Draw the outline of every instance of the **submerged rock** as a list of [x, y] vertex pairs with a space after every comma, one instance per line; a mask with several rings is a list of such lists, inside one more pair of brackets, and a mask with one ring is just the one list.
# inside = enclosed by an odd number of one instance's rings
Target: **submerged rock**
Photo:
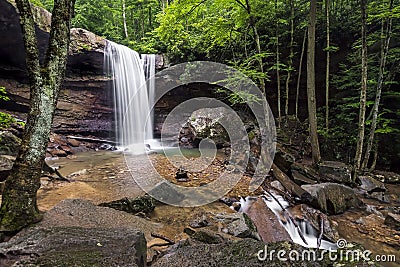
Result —
[[307, 185], [303, 185], [302, 188], [311, 194], [314, 199], [311, 204], [316, 208], [321, 210], [322, 212], [330, 214], [330, 215], [343, 213], [347, 210], [352, 207], [358, 207], [361, 205], [361, 201], [357, 198], [355, 193], [352, 188], [344, 185], [332, 183], [320, 183], [322, 184]]
[[149, 213], [153, 211], [155, 207], [155, 201], [152, 197], [148, 195], [144, 195], [144, 196], [133, 199], [125, 198], [118, 200], [106, 203], [103, 203], [99, 204], [99, 206], [112, 208], [117, 210], [122, 211], [133, 214], [136, 214], [141, 212], [145, 213]]

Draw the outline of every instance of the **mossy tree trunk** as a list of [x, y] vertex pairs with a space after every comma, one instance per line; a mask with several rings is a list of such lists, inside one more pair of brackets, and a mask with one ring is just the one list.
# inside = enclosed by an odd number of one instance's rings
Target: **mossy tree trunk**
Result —
[[310, 136], [312, 152], [312, 158], [314, 164], [318, 164], [321, 159], [318, 137], [317, 128], [316, 104], [315, 85], [315, 39], [316, 17], [316, 12], [317, 0], [310, 0], [310, 12], [308, 26], [308, 39], [307, 62], [307, 89], [308, 109], [308, 113], [310, 132]]
[[40, 64], [38, 48], [31, 6], [28, 0], [15, 0], [19, 11], [26, 54], [26, 65], [30, 82], [30, 109], [20, 150], [11, 172], [6, 181], [2, 197], [2, 204], [0, 210], [0, 232], [14, 232], [41, 219], [40, 213], [37, 206], [36, 194], [40, 186], [40, 177], [52, 124], [53, 117], [56, 106], [59, 89], [63, 79], [66, 66], [70, 36], [70, 23], [73, 12], [75, 0], [55, 0], [52, 18], [52, 23], [48, 48], [43, 66]]

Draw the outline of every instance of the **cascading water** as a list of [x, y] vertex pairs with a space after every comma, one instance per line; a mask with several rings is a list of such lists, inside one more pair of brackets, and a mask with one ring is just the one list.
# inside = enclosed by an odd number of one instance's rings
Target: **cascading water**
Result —
[[134, 154], [141, 154], [145, 152], [147, 140], [153, 139], [153, 114], [151, 110], [154, 100], [154, 87], [155, 55], [144, 55], [142, 60], [138, 53], [125, 46], [117, 44], [108, 40], [105, 49], [105, 59], [106, 69], [112, 78], [116, 119], [116, 124], [117, 142], [124, 150]]
[[[293, 242], [306, 247], [313, 248], [317, 248], [318, 234], [311, 224], [305, 221], [296, 221], [299, 227], [301, 232], [307, 243], [304, 242], [295, 226], [293, 222], [289, 220], [285, 223], [279, 220], [280, 224], [283, 226], [290, 236]], [[289, 207], [289, 203], [280, 195], [274, 194], [275, 199], [267, 195], [263, 196], [264, 201], [269, 209], [273, 211], [277, 218], [281, 218], [282, 208], [286, 209]], [[252, 197], [248, 197], [245, 199], [241, 198], [240, 203], [240, 210], [238, 211], [244, 212], [248, 209], [249, 205], [253, 202], [251, 201]], [[330, 242], [325, 240], [321, 240], [320, 249], [331, 249], [333, 250], [337, 248], [336, 244]]]

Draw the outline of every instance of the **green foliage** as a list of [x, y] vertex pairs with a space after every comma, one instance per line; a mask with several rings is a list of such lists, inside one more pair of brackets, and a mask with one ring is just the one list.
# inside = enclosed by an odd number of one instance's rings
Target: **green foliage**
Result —
[[1, 87], [0, 85], [0, 100], [6, 101], [10, 100], [9, 99], [7, 95], [7, 91], [6, 93], [5, 87]]
[[12, 124], [16, 122], [16, 121], [10, 114], [2, 112], [0, 112], [0, 129], [9, 128], [11, 125]]

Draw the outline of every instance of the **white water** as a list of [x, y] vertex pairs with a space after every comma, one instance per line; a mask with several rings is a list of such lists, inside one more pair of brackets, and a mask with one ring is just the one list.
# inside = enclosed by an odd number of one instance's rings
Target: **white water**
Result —
[[108, 40], [105, 49], [105, 60], [106, 68], [113, 81], [114, 105], [115, 109], [117, 141], [120, 147], [125, 151], [135, 154], [141, 154], [145, 152], [147, 140], [153, 140], [153, 115], [152, 108], [154, 100], [154, 85], [155, 55], [143, 55], [143, 61], [140, 57], [138, 53], [125, 46], [117, 44]]
[[[282, 209], [280, 205], [273, 198], [268, 195], [264, 195], [263, 198], [268, 208], [272, 210], [277, 217], [281, 225], [283, 226], [290, 236], [293, 242], [306, 247], [313, 248], [317, 248], [318, 237], [318, 233], [311, 224], [306, 221], [296, 221], [307, 243], [305, 243], [300, 236], [298, 231], [292, 221], [288, 220], [285, 224], [278, 218], [282, 218]], [[246, 197], [246, 199], [241, 198], [240, 201], [241, 208], [240, 209], [241, 212], [246, 212], [246, 211], [254, 200], [254, 197]], [[333, 250], [337, 248], [336, 244], [330, 242], [325, 240], [321, 240], [320, 249], [325, 249], [327, 250], [331, 248]], [[274, 194], [274, 196], [285, 209], [289, 208], [289, 204], [282, 196]]]

